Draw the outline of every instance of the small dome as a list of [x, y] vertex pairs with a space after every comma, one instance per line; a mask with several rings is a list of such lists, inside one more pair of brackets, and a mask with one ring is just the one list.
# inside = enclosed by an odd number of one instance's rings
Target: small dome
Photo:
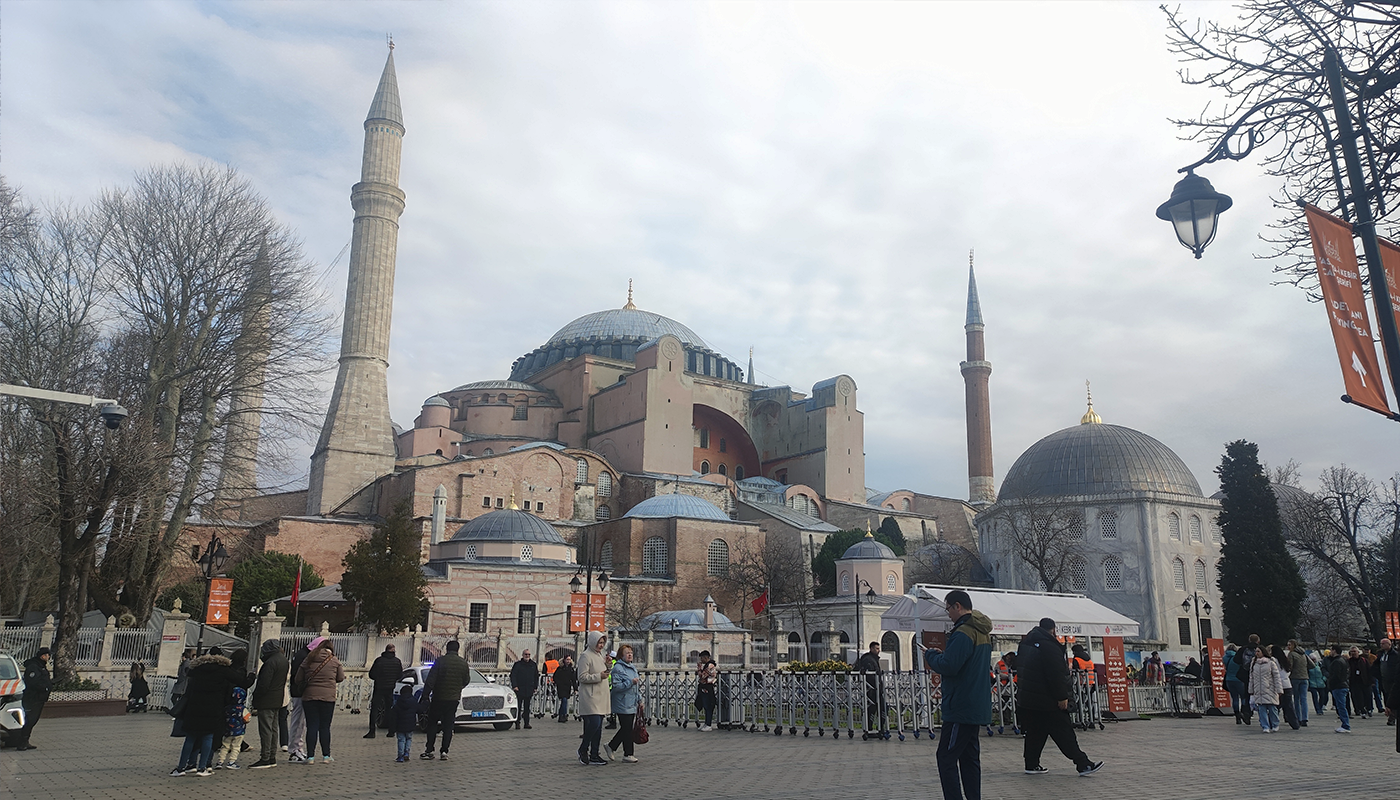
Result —
[[[704, 630], [704, 609], [688, 609], [675, 611], [662, 611], [647, 615], [638, 620], [637, 628], [641, 630], [670, 630], [674, 619], [676, 629], [697, 630]], [[726, 628], [738, 628], [733, 621], [725, 615], [716, 611], [713, 616], [715, 629]]]
[[451, 404], [445, 399], [439, 395], [436, 395], [426, 400], [423, 404], [423, 408], [432, 407], [444, 407], [451, 408]]
[[759, 488], [780, 488], [784, 485], [777, 481], [763, 476], [757, 476], [746, 478], [737, 482], [740, 486]]
[[471, 383], [456, 387], [451, 392], [482, 390], [500, 390], [544, 392], [548, 391], [537, 386], [519, 381], [507, 380], [485, 380]]
[[728, 515], [714, 504], [700, 498], [685, 494], [661, 494], [643, 501], [628, 511], [624, 516], [630, 518], [685, 518], [707, 520], [730, 521]]
[[856, 559], [875, 560], [892, 560], [897, 558], [893, 551], [887, 546], [875, 539], [869, 532], [865, 538], [848, 548], [842, 555], [842, 560]]
[[1189, 469], [1175, 453], [1155, 438], [1130, 428], [1111, 424], [1089, 422], [1055, 432], [1035, 443], [1018, 458], [1006, 475], [999, 493], [1000, 500], [1103, 494], [1134, 491], [1164, 492], [1200, 497], [1202, 493], [1198, 482]]
[[533, 514], [518, 510], [504, 509], [489, 512], [467, 522], [450, 539], [454, 541], [495, 541], [530, 542], [566, 545], [561, 535], [548, 523]]

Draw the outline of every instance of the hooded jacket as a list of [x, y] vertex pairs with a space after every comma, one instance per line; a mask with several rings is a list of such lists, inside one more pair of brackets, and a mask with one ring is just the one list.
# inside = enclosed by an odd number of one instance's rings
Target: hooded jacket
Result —
[[592, 715], [605, 715], [610, 713], [610, 695], [607, 684], [609, 672], [605, 656], [594, 651], [597, 642], [603, 638], [603, 634], [597, 631], [588, 633], [586, 650], [578, 658], [579, 701], [577, 713], [581, 716]]
[[50, 696], [52, 681], [47, 662], [40, 656], [36, 655], [23, 663], [23, 678], [25, 687], [22, 696], [22, 702], [29, 705], [46, 702]]
[[1258, 705], [1278, 705], [1283, 691], [1283, 686], [1279, 663], [1271, 657], [1255, 658], [1250, 667], [1250, 691], [1252, 700]]
[[391, 731], [395, 733], [405, 733], [412, 734], [417, 726], [417, 708], [418, 702], [411, 685], [406, 685], [394, 698], [390, 717]]
[[577, 686], [577, 670], [572, 664], [561, 664], [554, 670], [553, 681], [557, 696], [561, 699], [566, 699], [572, 696]]
[[610, 675], [611, 712], [615, 714], [635, 714], [640, 701], [639, 674], [634, 664], [625, 661], [620, 658], [613, 665]]
[[341, 663], [329, 647], [318, 647], [302, 662], [297, 675], [297, 682], [304, 686], [302, 697], [303, 701], [335, 701], [336, 685], [345, 680], [345, 673]]
[[226, 710], [232, 699], [232, 691], [235, 686], [245, 688], [252, 685], [255, 676], [233, 666], [230, 658], [220, 655], [204, 655], [191, 660], [187, 672], [188, 679], [185, 708], [181, 718], [186, 734], [207, 734], [224, 735], [227, 725]]
[[947, 637], [946, 649], [942, 652], [926, 651], [925, 660], [928, 668], [942, 676], [942, 713], [944, 722], [985, 725], [991, 723], [991, 621], [984, 613], [974, 610], [959, 619]]
[[[252, 694], [251, 705], [255, 710], [277, 710], [286, 705], [286, 692], [289, 670], [289, 663], [286, 656], [275, 642], [269, 641], [264, 644], [261, 656], [263, 663], [258, 673]], [[274, 645], [270, 650], [267, 645]]]
[[1050, 711], [1059, 710], [1058, 703], [1069, 699], [1070, 689], [1070, 673], [1062, 645], [1056, 638], [1047, 631], [1037, 626], [1024, 637], [1018, 649], [1016, 658], [1018, 674], [1016, 698], [1019, 708], [1034, 711]]

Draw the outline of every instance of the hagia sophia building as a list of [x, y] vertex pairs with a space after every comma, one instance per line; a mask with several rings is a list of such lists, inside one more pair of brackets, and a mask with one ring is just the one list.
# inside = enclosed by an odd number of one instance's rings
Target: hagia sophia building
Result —
[[[302, 554], [329, 583], [339, 579], [344, 552], [406, 497], [422, 533], [422, 556], [431, 605], [427, 631], [489, 641], [506, 660], [543, 638], [564, 639], [571, 580], [584, 564], [609, 574], [608, 613], [626, 627], [654, 612], [705, 609], [763, 635], [767, 625], [745, 610], [753, 596], [725, 579], [733, 560], [766, 552], [794, 554], [808, 562], [832, 532], [897, 524], [911, 553], [959, 551], [970, 557], [982, 582], [1033, 590], [1004, 533], [1006, 517], [1051, 491], [1078, 507], [1087, 530], [1116, 514], [1115, 540], [1093, 535], [1093, 553], [1075, 567], [1073, 588], [1143, 620], [1145, 637], [1175, 644], [1176, 616], [1166, 547], [1187, 528], [1181, 556], [1190, 565], [1219, 558], [1212, 506], [1179, 458], [1150, 436], [1090, 419], [1070, 430], [1079, 450], [1043, 464], [1046, 441], [1036, 444], [1011, 469], [998, 504], [992, 463], [989, 376], [976, 278], [969, 272], [964, 374], [970, 492], [965, 500], [909, 491], [873, 492], [865, 486], [864, 418], [855, 377], [838, 373], [806, 390], [756, 385], [752, 371], [724, 357], [684, 323], [636, 305], [630, 285], [621, 306], [582, 314], [514, 361], [509, 375], [468, 380], [426, 399], [410, 428], [391, 422], [388, 397], [388, 359], [399, 218], [407, 200], [397, 180], [406, 132], [391, 49], [367, 116], [361, 180], [350, 190], [354, 216], [339, 369], [305, 490], [268, 494], [256, 489], [259, 396], [234, 399], [246, 412], [229, 433], [217, 494], [187, 535], [206, 537], [213, 527], [245, 553], [271, 551]], [[903, 566], [887, 552], [868, 548], [847, 555], [871, 592], [892, 598], [905, 590]], [[852, 638], [835, 620], [822, 623], [825, 634]], [[1152, 481], [1165, 462], [1172, 472], [1167, 481]], [[1102, 573], [1117, 558], [1116, 585]], [[1079, 436], [1081, 427], [1115, 435]], [[1078, 471], [1077, 484], [1055, 472]]]

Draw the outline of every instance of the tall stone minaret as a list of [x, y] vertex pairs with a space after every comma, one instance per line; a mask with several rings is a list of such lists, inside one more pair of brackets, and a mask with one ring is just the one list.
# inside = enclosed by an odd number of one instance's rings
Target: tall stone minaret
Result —
[[225, 445], [214, 499], [206, 513], [218, 517], [229, 516], [237, 503], [256, 494], [257, 465], [262, 407], [265, 391], [266, 368], [269, 351], [271, 284], [269, 258], [264, 241], [250, 269], [249, 285], [245, 295], [241, 331], [235, 343], [235, 386], [229, 405]]
[[398, 186], [403, 126], [391, 41], [390, 52], [365, 123], [365, 136], [361, 179], [351, 190], [351, 204], [355, 210], [339, 370], [325, 423], [313, 456], [307, 503], [308, 514], [322, 514], [337, 510], [354, 515], [373, 512], [368, 499], [341, 508], [351, 495], [394, 468], [395, 444], [388, 405], [387, 372], [399, 216], [404, 208], [405, 196]]
[[984, 506], [995, 502], [996, 496], [994, 487], [989, 390], [990, 362], [985, 359], [984, 326], [975, 279], [972, 251], [969, 251], [969, 282], [965, 329], [967, 344], [967, 360], [960, 365], [965, 384], [969, 485], [969, 502], [975, 506]]

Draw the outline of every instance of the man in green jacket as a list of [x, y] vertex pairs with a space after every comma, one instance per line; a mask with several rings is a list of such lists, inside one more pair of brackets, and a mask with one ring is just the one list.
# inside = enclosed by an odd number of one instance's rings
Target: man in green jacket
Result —
[[973, 610], [971, 597], [964, 590], [952, 590], [944, 597], [945, 608], [954, 625], [946, 640], [946, 650], [930, 649], [924, 654], [927, 667], [942, 676], [942, 721], [937, 759], [944, 800], [980, 800], [980, 727], [991, 723], [991, 621], [986, 615]]
[[436, 759], [447, 760], [455, 726], [456, 710], [460, 702], [461, 691], [470, 681], [470, 667], [459, 655], [460, 643], [454, 640], [447, 643], [446, 653], [437, 659], [425, 680], [424, 697], [431, 698], [426, 728], [427, 734], [426, 751], [419, 756], [423, 760], [434, 760], [434, 747], [439, 729], [442, 735], [442, 747]]

